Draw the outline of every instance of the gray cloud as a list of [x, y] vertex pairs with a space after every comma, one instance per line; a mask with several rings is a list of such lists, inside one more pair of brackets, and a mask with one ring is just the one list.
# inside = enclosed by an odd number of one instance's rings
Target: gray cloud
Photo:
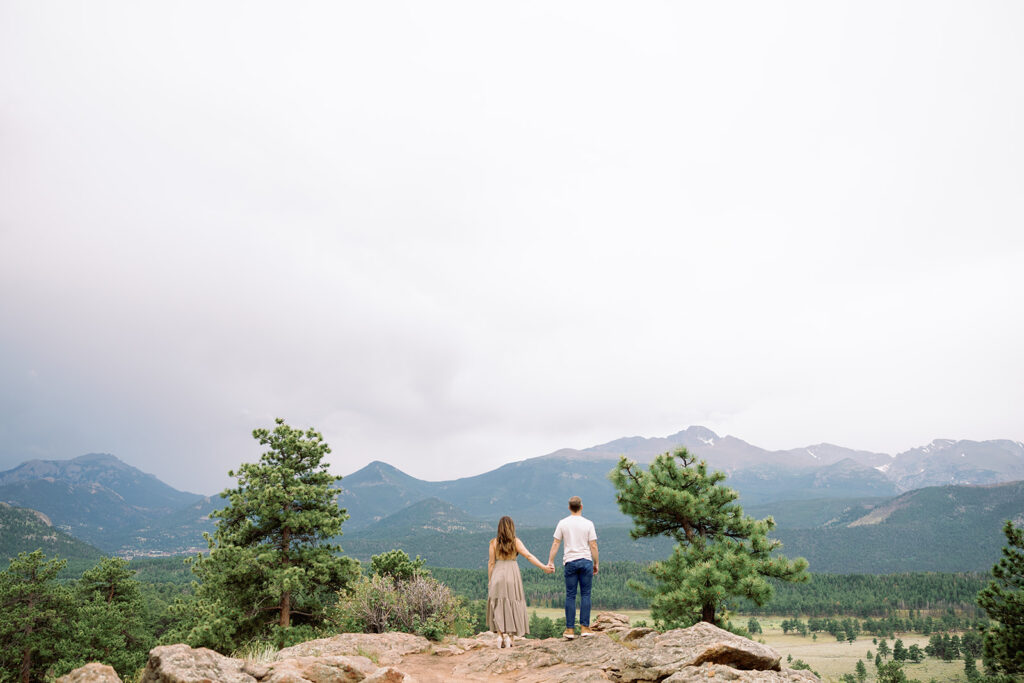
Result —
[[382, 458], [420, 477], [445, 478], [482, 471], [507, 461], [631, 434], [660, 435], [697, 423], [779, 449], [824, 440], [893, 453], [937, 437], [1020, 439], [1024, 386], [1022, 167], [1021, 8], [1015, 6], [849, 5], [743, 6], [528, 4], [500, 8], [473, 3], [275, 6], [151, 6], [99, 2], [77, 12], [42, 3], [6, 3], [0, 10], [0, 409], [0, 464], [108, 450], [182, 488], [211, 493], [226, 484], [225, 470], [259, 454], [248, 432], [278, 416], [325, 431], [339, 473]]

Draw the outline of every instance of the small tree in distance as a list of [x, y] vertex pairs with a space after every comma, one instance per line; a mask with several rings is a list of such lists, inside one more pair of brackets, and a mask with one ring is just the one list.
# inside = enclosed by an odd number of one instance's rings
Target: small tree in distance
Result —
[[666, 627], [689, 626], [699, 621], [714, 623], [724, 621], [720, 610], [731, 596], [743, 596], [760, 606], [768, 602], [773, 592], [767, 578], [798, 582], [808, 580], [806, 559], [800, 558], [791, 561], [782, 556], [771, 556], [781, 543], [766, 536], [774, 527], [773, 519], [756, 520], [743, 514], [736, 491], [721, 484], [727, 476], [719, 471], [708, 471], [706, 463], [698, 460], [684, 448], [655, 457], [648, 470], [623, 457], [609, 476], [617, 491], [616, 499], [621, 510], [634, 519], [631, 534], [634, 539], [664, 535], [676, 540], [672, 555], [666, 560], [652, 564], [650, 571], [658, 583], [654, 589], [642, 589], [652, 598], [651, 613], [655, 621]]

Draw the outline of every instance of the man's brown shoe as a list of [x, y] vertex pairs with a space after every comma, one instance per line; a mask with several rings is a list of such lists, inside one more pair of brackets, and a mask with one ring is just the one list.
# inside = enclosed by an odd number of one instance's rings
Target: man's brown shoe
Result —
[[566, 628], [563, 634], [563, 637], [570, 640], [575, 639], [576, 635], [574, 629]]
[[595, 635], [595, 633], [589, 626], [585, 625], [581, 625], [581, 636], [586, 637]]

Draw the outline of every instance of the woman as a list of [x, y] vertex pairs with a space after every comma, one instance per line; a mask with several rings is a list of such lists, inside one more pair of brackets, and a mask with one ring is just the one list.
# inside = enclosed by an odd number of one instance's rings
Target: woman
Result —
[[516, 555], [522, 555], [532, 564], [548, 573], [554, 571], [532, 555], [515, 535], [514, 521], [506, 515], [499, 520], [496, 537], [489, 543], [487, 625], [490, 630], [498, 633], [501, 647], [512, 647], [513, 636], [529, 634], [527, 611], [521, 576]]

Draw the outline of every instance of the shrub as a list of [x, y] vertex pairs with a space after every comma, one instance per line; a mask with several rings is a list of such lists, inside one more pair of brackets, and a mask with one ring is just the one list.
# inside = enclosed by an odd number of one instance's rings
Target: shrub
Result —
[[408, 580], [418, 576], [430, 576], [429, 571], [425, 569], [425, 561], [418, 556], [413, 561], [404, 550], [396, 549], [371, 557], [371, 573], [383, 576], [389, 576], [396, 580]]
[[406, 580], [396, 580], [393, 576], [377, 574], [360, 579], [348, 592], [339, 594], [339, 600], [334, 609], [334, 620], [347, 632], [380, 633], [393, 630], [416, 633], [437, 641], [446, 634], [464, 632], [470, 623], [470, 616], [458, 597], [452, 594], [449, 588], [432, 577], [419, 575]]

